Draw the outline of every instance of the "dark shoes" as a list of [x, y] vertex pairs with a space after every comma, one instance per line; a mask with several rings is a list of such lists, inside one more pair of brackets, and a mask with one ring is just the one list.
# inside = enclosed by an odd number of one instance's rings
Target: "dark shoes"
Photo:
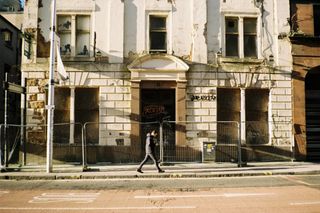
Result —
[[[159, 171], [158, 169], [158, 173], [164, 173], [165, 171], [160, 169]], [[144, 172], [140, 169], [135, 170], [140, 173], [142, 173]]]

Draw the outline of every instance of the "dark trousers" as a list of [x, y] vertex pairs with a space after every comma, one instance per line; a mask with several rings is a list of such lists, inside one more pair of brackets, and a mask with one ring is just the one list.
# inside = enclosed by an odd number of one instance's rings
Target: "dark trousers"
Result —
[[149, 158], [152, 159], [156, 166], [159, 172], [161, 170], [155, 157], [153, 153], [146, 153], [144, 160], [141, 162], [138, 169], [141, 169], [146, 162], [147, 162]]

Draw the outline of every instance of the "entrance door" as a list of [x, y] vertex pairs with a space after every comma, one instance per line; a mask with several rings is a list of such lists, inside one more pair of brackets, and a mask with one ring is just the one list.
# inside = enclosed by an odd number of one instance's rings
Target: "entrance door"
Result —
[[[148, 124], [150, 122], [173, 121], [175, 121], [175, 89], [141, 89], [141, 121], [146, 124], [142, 124], [141, 129], [142, 143], [142, 149], [144, 149], [146, 133], [151, 129], [154, 128], [160, 131], [159, 124]], [[175, 154], [175, 125], [166, 123], [163, 127], [163, 133], [164, 149], [169, 151], [164, 153], [169, 156], [171, 152]]]
[[305, 82], [306, 106], [306, 119], [307, 151], [307, 160], [314, 161], [320, 161], [320, 86], [319, 82], [320, 76], [320, 70], [317, 70], [317, 72], [311, 72], [307, 74]]

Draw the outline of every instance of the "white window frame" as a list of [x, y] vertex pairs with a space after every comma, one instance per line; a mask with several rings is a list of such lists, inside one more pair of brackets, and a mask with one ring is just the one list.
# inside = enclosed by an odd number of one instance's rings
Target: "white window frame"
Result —
[[167, 45], [167, 53], [165, 54], [172, 54], [172, 15], [171, 11], [163, 11], [159, 12], [155, 11], [147, 11], [146, 14], [146, 24], [145, 28], [146, 30], [145, 39], [146, 37], [145, 44], [146, 49], [145, 47], [147, 53], [150, 53], [150, 16], [166, 17], [166, 24], [167, 42], [166, 47]]
[[231, 17], [237, 18], [238, 20], [238, 29], [239, 35], [238, 40], [239, 38], [238, 45], [238, 50], [239, 54], [238, 58], [242, 58], [241, 59], [245, 58], [244, 55], [244, 21], [243, 23], [244, 18], [256, 18], [257, 22], [257, 26], [256, 30], [257, 36], [257, 59], [261, 59], [262, 58], [261, 51], [261, 26], [261, 18], [260, 14], [254, 12], [252, 13], [243, 13], [229, 12], [225, 12], [222, 14], [221, 23], [221, 29], [222, 35], [221, 33], [221, 38], [222, 56], [224, 57], [228, 57], [230, 56], [226, 56], [226, 42], [225, 38], [226, 34], [225, 23], [226, 18]]
[[[63, 59], [68, 58], [82, 58], [80, 57], [88, 58], [90, 57], [91, 59], [94, 55], [94, 50], [93, 48], [94, 44], [93, 17], [92, 13], [88, 12], [81, 12], [77, 13], [73, 12], [58, 12], [56, 15], [56, 32], [59, 36], [58, 18], [60, 16], [70, 16], [71, 18], [71, 55], [61, 55]], [[90, 23], [89, 30], [89, 47], [87, 47], [89, 52], [89, 55], [78, 55], [76, 52], [76, 42], [77, 36], [76, 38], [77, 33], [76, 22], [76, 17], [78, 16], [89, 16], [90, 20], [89, 25]]]

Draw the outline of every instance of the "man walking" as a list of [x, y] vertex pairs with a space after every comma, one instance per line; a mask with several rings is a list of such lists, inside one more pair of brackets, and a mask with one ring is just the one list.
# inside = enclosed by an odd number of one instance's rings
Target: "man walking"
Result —
[[150, 158], [152, 159], [155, 164], [157, 169], [159, 173], [163, 173], [164, 171], [159, 167], [159, 163], [156, 158], [155, 155], [155, 144], [154, 139], [157, 135], [157, 134], [156, 130], [152, 130], [151, 133], [147, 133], [145, 149], [145, 153], [146, 152], [144, 160], [141, 162], [137, 170], [137, 172], [142, 173], [144, 172], [141, 170], [143, 166], [148, 160]]

